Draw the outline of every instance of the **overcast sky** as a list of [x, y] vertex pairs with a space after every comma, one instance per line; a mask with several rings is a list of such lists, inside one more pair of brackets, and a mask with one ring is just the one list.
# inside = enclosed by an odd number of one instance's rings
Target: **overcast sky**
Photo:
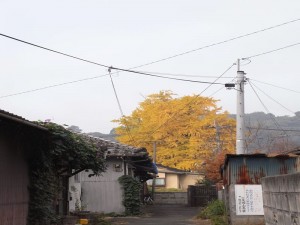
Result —
[[[300, 0], [281, 1], [277, 0], [228, 1], [172, 0], [92, 0], [28, 1], [0, 0], [0, 33], [4, 34], [93, 61], [115, 67], [130, 68], [221, 41], [296, 19], [300, 18]], [[60, 124], [77, 125], [85, 131], [96, 131], [107, 133], [117, 125], [110, 121], [120, 117], [120, 113], [109, 76], [100, 76], [107, 74], [107, 69], [52, 53], [5, 38], [0, 36], [0, 73], [1, 77], [0, 88], [0, 108], [31, 120], [44, 120], [49, 119]], [[219, 76], [239, 58], [250, 56], [300, 42], [300, 20], [277, 28], [181, 56], [137, 69], [141, 71], [204, 76]], [[299, 91], [300, 77], [299, 71], [300, 45], [253, 58], [250, 64], [241, 67], [253, 83], [267, 94], [255, 89], [270, 112], [276, 115], [293, 115], [288, 109], [293, 112], [300, 111], [299, 93], [276, 88], [253, 80], [256, 80]], [[112, 76], [124, 114], [129, 115], [147, 95], [164, 90], [171, 90], [180, 96], [200, 93], [209, 85], [162, 79], [123, 72]], [[223, 89], [212, 96], [220, 100], [218, 105], [231, 113], [236, 113], [236, 91]], [[248, 83], [245, 92], [246, 105], [245, 112], [265, 111]], [[7, 95], [95, 76], [99, 78], [24, 94], [2, 98]], [[235, 66], [217, 82], [228, 82], [237, 75]], [[209, 96], [223, 86], [213, 85], [204, 92], [203, 96]], [[176, 77], [211, 82], [216, 78], [202, 77]], [[286, 107], [286, 109], [272, 100], [267, 95]]]

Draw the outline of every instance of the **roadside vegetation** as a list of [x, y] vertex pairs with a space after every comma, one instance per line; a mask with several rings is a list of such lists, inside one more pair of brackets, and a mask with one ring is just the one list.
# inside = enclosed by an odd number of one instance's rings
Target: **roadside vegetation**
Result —
[[223, 202], [224, 201], [216, 200], [212, 202], [206, 207], [201, 211], [197, 217], [199, 219], [210, 219], [211, 221], [211, 225], [228, 225], [227, 217], [226, 212], [225, 206]]

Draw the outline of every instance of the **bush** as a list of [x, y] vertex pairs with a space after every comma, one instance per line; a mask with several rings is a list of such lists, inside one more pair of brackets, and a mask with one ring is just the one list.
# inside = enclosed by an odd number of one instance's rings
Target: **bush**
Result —
[[216, 201], [211, 202], [207, 207], [202, 210], [198, 216], [198, 218], [205, 219], [211, 219], [212, 223], [212, 225], [227, 225], [226, 211], [225, 206], [223, 202], [219, 200], [214, 200]]

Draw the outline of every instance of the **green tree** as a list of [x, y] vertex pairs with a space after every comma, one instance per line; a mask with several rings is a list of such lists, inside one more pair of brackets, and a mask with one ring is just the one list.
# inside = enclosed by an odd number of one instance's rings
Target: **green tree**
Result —
[[199, 169], [203, 160], [216, 152], [218, 147], [216, 140], [217, 134], [216, 123], [221, 130], [218, 134], [219, 148], [230, 149], [234, 150], [235, 140], [234, 125], [235, 121], [229, 117], [227, 112], [222, 112], [220, 107], [216, 105], [217, 100], [211, 98], [195, 95], [191, 96], [175, 97], [176, 95], [170, 91], [162, 91], [158, 93], [150, 95], [134, 110], [130, 116], [125, 116], [113, 122], [118, 122], [120, 126], [116, 128], [117, 140], [123, 143], [133, 145], [146, 147], [152, 155], [152, 142], [157, 141], [157, 162], [161, 163], [167, 166], [190, 170]]

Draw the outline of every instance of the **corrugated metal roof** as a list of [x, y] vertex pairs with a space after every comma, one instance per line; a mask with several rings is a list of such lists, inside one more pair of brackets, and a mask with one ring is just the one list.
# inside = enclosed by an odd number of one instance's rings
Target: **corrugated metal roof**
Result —
[[263, 177], [267, 176], [271, 176], [283, 174], [288, 174], [293, 173], [299, 171], [300, 166], [298, 157], [295, 155], [273, 155], [269, 156], [265, 154], [241, 155], [230, 155], [232, 154], [226, 156], [225, 162], [223, 170], [223, 180], [224, 184], [260, 184]]

